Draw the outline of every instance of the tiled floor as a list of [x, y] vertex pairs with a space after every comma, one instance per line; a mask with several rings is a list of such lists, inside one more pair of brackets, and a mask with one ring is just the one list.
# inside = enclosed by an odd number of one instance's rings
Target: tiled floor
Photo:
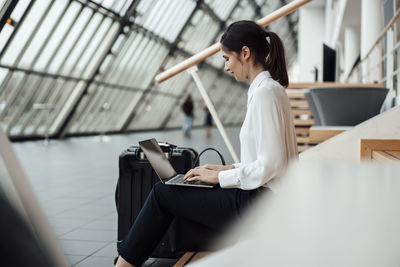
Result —
[[[165, 141], [182, 146], [194, 148], [199, 151], [207, 147], [213, 147], [219, 149], [229, 165], [232, 160], [218, 132], [213, 128], [212, 137], [206, 139], [204, 129], [194, 129], [190, 139], [183, 138], [181, 131], [147, 132], [125, 135], [116, 135], [110, 136], [110, 142], [97, 142], [98, 138], [92, 137], [85, 137], [51, 141], [47, 147], [41, 141], [13, 143], [16, 151], [54, 230], [66, 257], [70, 264], [77, 267], [90, 266], [113, 266], [113, 260], [116, 255], [117, 219], [114, 198], [114, 192], [118, 176], [118, 154], [130, 145], [137, 145], [139, 140], [155, 137], [158, 141]], [[227, 131], [236, 150], [239, 155], [239, 128], [228, 128]], [[201, 159], [203, 163], [219, 163], [218, 157], [211, 152]]]

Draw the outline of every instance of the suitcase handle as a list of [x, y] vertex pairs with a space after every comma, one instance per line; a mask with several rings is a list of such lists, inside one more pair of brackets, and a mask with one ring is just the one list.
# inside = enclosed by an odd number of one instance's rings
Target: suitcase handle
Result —
[[221, 160], [222, 164], [222, 165], [226, 165], [225, 161], [221, 153], [217, 150], [213, 148], [207, 148], [203, 150], [198, 154], [198, 155], [194, 161], [194, 166], [196, 166], [198, 162], [201, 155], [205, 152], [209, 150], [212, 150], [216, 152], [219, 156]]
[[[165, 142], [157, 142], [158, 144], [162, 149], [165, 155], [168, 159], [171, 159], [172, 155], [172, 150], [178, 146]], [[146, 156], [145, 156], [143, 151], [142, 150], [140, 146], [138, 147], [140, 148], [135, 150], [136, 158], [142, 160], [147, 160]], [[169, 149], [169, 151], [164, 151], [164, 147], [165, 148]]]

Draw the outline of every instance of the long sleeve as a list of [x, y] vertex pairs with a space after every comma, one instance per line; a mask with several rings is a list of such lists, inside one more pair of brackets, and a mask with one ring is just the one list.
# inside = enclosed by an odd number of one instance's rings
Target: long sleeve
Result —
[[[281, 175], [288, 162], [286, 154], [285, 134], [285, 118], [280, 101], [280, 96], [275, 94], [273, 90], [269, 90], [269, 88], [257, 88], [252, 96], [251, 102], [248, 107], [248, 113], [242, 127], [241, 134], [241, 143], [242, 153], [241, 157], [242, 163], [235, 165], [235, 169], [224, 171], [219, 173], [219, 178], [220, 186], [224, 188], [239, 188], [249, 190], [259, 187], [263, 185], [272, 179]], [[277, 90], [284, 90], [280, 88]]]

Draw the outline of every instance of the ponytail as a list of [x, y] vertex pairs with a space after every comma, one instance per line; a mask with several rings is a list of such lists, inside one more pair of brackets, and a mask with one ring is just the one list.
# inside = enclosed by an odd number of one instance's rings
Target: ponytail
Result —
[[272, 78], [276, 81], [280, 83], [283, 87], [287, 87], [289, 82], [287, 73], [284, 47], [280, 38], [274, 32], [267, 32], [257, 24], [255, 22], [243, 20], [232, 23], [221, 37], [220, 43], [229, 50], [237, 53], [241, 52], [243, 46], [249, 47], [250, 51], [255, 54], [255, 63], [260, 64], [268, 71], [270, 72]]
[[284, 47], [281, 40], [276, 33], [272, 32], [266, 32], [266, 36], [268, 36], [270, 40], [269, 41], [270, 49], [266, 59], [265, 67], [270, 73], [273, 79], [280, 83], [283, 87], [287, 87], [289, 83], [288, 74], [287, 74], [285, 54]]

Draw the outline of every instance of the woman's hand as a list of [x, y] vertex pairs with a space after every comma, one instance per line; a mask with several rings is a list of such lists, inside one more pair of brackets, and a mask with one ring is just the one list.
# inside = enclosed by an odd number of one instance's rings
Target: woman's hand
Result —
[[219, 172], [223, 170], [232, 169], [235, 167], [232, 165], [227, 166], [208, 164], [206, 165], [200, 166], [190, 170], [190, 171], [186, 173], [184, 179], [188, 181], [196, 181], [196, 180], [212, 184], [217, 184], [219, 183], [218, 176]]
[[208, 164], [198, 167], [195, 168], [199, 168], [203, 167], [210, 170], [221, 171], [230, 169], [234, 169], [235, 167], [232, 165], [219, 165], [211, 164]]

